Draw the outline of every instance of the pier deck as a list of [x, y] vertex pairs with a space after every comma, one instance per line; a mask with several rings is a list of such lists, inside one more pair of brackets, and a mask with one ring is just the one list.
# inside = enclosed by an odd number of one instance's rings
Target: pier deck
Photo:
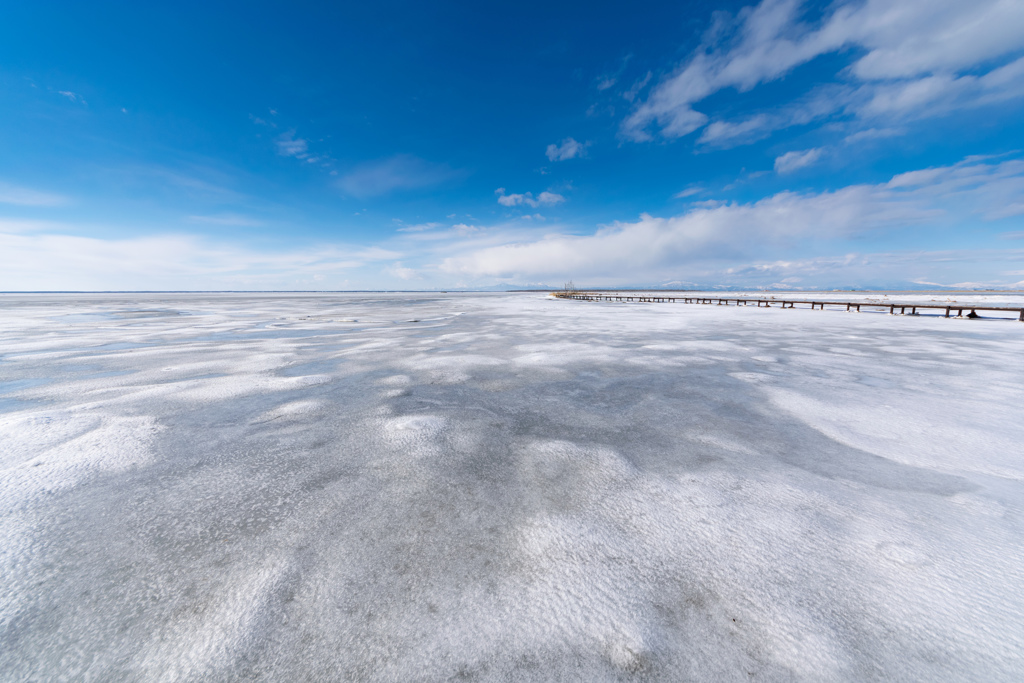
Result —
[[[793, 308], [799, 305], [821, 310], [843, 308], [847, 311], [860, 312], [862, 308], [887, 310], [890, 315], [919, 315], [918, 310], [936, 310], [942, 313], [943, 317], [972, 318], [980, 318], [978, 311], [1016, 314], [1017, 321], [1024, 322], [1024, 308], [976, 305], [972, 304], [934, 304], [856, 301], [830, 301], [816, 300], [752, 298], [692, 296], [668, 296], [643, 293], [563, 292], [556, 292], [553, 296], [566, 299], [590, 301], [637, 302], [652, 303], [673, 303], [746, 306], [754, 304], [758, 307], [770, 307]], [[986, 316], [1005, 318], [1007, 316]], [[965, 316], [963, 311], [969, 311]]]

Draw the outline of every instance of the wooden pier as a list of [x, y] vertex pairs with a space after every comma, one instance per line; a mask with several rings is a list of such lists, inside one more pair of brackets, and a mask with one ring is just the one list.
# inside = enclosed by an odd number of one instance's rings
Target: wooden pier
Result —
[[[560, 298], [587, 301], [702, 304], [707, 305], [727, 305], [746, 306], [754, 303], [757, 307], [793, 308], [797, 305], [809, 305], [811, 310], [817, 309], [824, 310], [828, 307], [833, 310], [838, 307], [850, 311], [860, 312], [862, 308], [887, 310], [890, 315], [918, 315], [918, 309], [942, 311], [947, 319], [951, 317], [974, 319], [982, 317], [976, 311], [1011, 313], [1017, 314], [1017, 320], [1024, 323], [1024, 308], [957, 304], [933, 304], [851, 301], [830, 301], [814, 300], [719, 297], [695, 296], [667, 296], [650, 293], [554, 292], [554, 296]], [[963, 311], [970, 311], [966, 316]]]

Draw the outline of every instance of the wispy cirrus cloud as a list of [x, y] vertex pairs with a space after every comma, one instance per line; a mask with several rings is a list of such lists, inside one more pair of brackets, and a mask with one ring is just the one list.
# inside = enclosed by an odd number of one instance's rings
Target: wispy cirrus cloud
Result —
[[398, 232], [420, 232], [428, 230], [433, 230], [442, 227], [444, 224], [437, 222], [430, 222], [410, 225], [406, 225], [400, 221], [397, 222], [401, 225], [397, 229]]
[[882, 128], [875, 128], [870, 128], [859, 130], [848, 135], [843, 138], [843, 143], [850, 145], [858, 144], [875, 140], [879, 140], [903, 135], [906, 131], [904, 129], [888, 127]]
[[[331, 167], [334, 161], [329, 155], [321, 151], [313, 151], [310, 140], [305, 137], [299, 137], [296, 128], [290, 128], [280, 133], [273, 138], [273, 144], [278, 156], [291, 157], [305, 162], [309, 164], [315, 164], [324, 167]], [[269, 109], [269, 119], [250, 114], [249, 118], [255, 125], [272, 129], [279, 129], [279, 123], [273, 119], [277, 116], [277, 110]], [[318, 141], [323, 143], [323, 138]]]
[[69, 199], [62, 195], [37, 190], [0, 181], [0, 203], [22, 206], [47, 207], [63, 205], [69, 203]]
[[266, 224], [262, 221], [254, 218], [239, 214], [227, 213], [221, 213], [210, 215], [194, 215], [188, 216], [189, 222], [225, 226], [250, 227], [258, 227]]
[[702, 143], [728, 146], [737, 141], [749, 142], [766, 136], [772, 129], [772, 125], [769, 121], [769, 117], [763, 114], [759, 114], [740, 121], [715, 121], [706, 126], [698, 141]]
[[56, 93], [66, 98], [70, 101], [74, 103], [80, 104], [84, 106], [88, 106], [88, 104], [84, 98], [79, 94], [69, 90], [60, 90]]
[[478, 238], [485, 233], [486, 229], [476, 225], [464, 223], [456, 223], [446, 227], [442, 225], [435, 228], [419, 231], [412, 231], [401, 236], [403, 240], [419, 244], [428, 243], [451, 243], [451, 241], [472, 236]]
[[790, 173], [813, 164], [821, 158], [823, 151], [820, 147], [801, 151], [791, 151], [779, 156], [775, 159], [774, 166], [775, 171], [780, 174]]
[[308, 143], [305, 139], [297, 138], [295, 130], [290, 130], [283, 133], [276, 138], [274, 143], [279, 155], [295, 157], [301, 159], [307, 158], [309, 147]]
[[0, 217], [0, 233], [13, 234], [17, 233], [40, 232], [58, 230], [62, 229], [67, 225], [58, 221], [54, 221], [31, 219]]
[[130, 164], [98, 170], [97, 174], [110, 184], [135, 196], [156, 195], [174, 197], [176, 201], [185, 198], [207, 202], [215, 202], [221, 205], [246, 203], [252, 198], [233, 188], [238, 186], [238, 176], [233, 168], [211, 163], [197, 163], [174, 166], [154, 163], [150, 164]]
[[622, 58], [618, 67], [614, 72], [604, 74], [597, 79], [595, 86], [599, 92], [607, 90], [615, 86], [619, 78], [625, 70], [634, 55], [628, 54]]
[[690, 187], [683, 190], [674, 194], [673, 197], [675, 199], [680, 199], [685, 198], [699, 194], [704, 191], [703, 188], [695, 186], [696, 187]]
[[401, 154], [384, 159], [361, 164], [340, 178], [337, 182], [338, 187], [351, 197], [362, 198], [375, 197], [398, 191], [420, 189], [435, 186], [462, 177], [462, 173], [443, 164], [435, 164], [410, 154]]
[[652, 71], [648, 71], [644, 77], [636, 81], [625, 91], [622, 94], [623, 99], [629, 102], [634, 102], [641, 91], [651, 82], [653, 75]]
[[[1024, 3], [993, 0], [965, 3], [955, 0], [908, 0], [898, 3], [876, 0], [836, 2], [819, 21], [807, 21], [805, 8], [800, 0], [765, 0], [734, 18], [718, 13], [701, 46], [671, 74], [662, 80], [620, 125], [623, 137], [640, 142], [656, 136], [678, 138], [706, 126], [701, 143], [741, 144], [779, 129], [841, 112], [863, 119], [932, 116], [957, 108], [974, 107], [1024, 95], [1024, 57], [1015, 58], [1024, 47]], [[848, 68], [836, 76], [838, 82], [807, 94], [804, 106], [786, 106], [735, 121], [713, 122], [695, 106], [723, 88], [744, 92], [778, 79], [818, 56], [854, 48]], [[842, 74], [848, 74], [854, 83], [845, 83]]]

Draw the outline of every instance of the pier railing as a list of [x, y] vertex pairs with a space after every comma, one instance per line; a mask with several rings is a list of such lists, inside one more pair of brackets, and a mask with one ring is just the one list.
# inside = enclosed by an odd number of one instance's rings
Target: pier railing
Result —
[[[918, 309], [941, 311], [946, 318], [954, 317], [963, 318], [981, 318], [977, 311], [992, 312], [1008, 312], [1017, 314], [1017, 320], [1024, 323], [1024, 307], [1006, 307], [956, 303], [952, 304], [939, 303], [935, 304], [857, 301], [836, 301], [784, 299], [689, 296], [670, 296], [648, 293], [559, 292], [553, 295], [560, 298], [587, 301], [640, 302], [651, 303], [681, 303], [690, 304], [747, 306], [753, 304], [759, 307], [793, 308], [797, 305], [809, 305], [811, 309], [843, 308], [847, 311], [860, 312], [862, 308], [887, 310], [889, 314], [918, 315]], [[970, 311], [965, 316], [963, 311]]]

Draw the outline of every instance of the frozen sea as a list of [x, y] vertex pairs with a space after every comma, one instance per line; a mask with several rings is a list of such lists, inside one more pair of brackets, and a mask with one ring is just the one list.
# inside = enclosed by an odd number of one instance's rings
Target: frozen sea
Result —
[[[714, 306], [560, 301], [541, 294], [324, 294], [0, 295], [0, 681], [775, 681], [1021, 681], [1024, 674], [1024, 325], [1016, 321]], [[1020, 295], [969, 296], [1006, 306]]]

